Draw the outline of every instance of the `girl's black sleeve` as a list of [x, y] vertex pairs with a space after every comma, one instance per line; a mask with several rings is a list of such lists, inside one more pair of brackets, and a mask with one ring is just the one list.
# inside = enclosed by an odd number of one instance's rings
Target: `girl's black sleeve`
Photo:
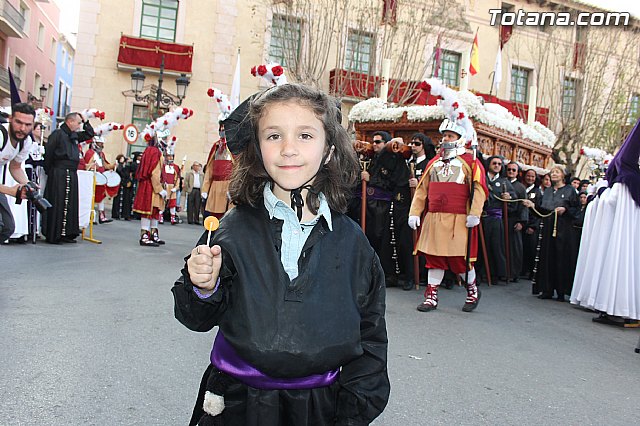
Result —
[[[185, 263], [180, 276], [175, 282], [172, 291], [174, 298], [174, 311], [176, 319], [192, 331], [207, 332], [217, 325], [227, 306], [229, 294], [229, 285], [233, 274], [229, 266], [231, 263], [229, 255], [223, 250], [222, 252], [223, 262], [219, 275], [220, 281], [220, 285], [216, 292], [207, 298], [202, 299], [195, 293], [193, 284], [190, 280], [187, 262], [191, 255], [185, 257]], [[207, 233], [205, 231], [196, 245], [206, 244], [207, 238]]]
[[387, 350], [388, 344], [385, 319], [385, 284], [384, 273], [377, 255], [373, 254], [371, 280], [369, 291], [363, 295], [360, 305], [361, 315], [361, 344], [363, 351], [362, 355], [342, 367], [339, 380], [341, 386], [338, 394], [337, 411], [337, 425], [368, 425], [383, 411], [388, 401], [390, 390], [390, 385], [387, 369]]

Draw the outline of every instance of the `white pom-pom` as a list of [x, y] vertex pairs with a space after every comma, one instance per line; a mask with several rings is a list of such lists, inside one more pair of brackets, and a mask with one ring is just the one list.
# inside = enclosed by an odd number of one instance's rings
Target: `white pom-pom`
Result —
[[208, 391], [206, 391], [204, 399], [203, 406], [204, 411], [212, 416], [219, 415], [224, 410], [225, 406], [224, 401], [224, 397], [220, 395], [215, 394]]

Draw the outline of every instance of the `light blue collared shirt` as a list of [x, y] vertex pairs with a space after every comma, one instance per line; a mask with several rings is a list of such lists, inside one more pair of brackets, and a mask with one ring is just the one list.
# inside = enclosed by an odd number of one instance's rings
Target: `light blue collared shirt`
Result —
[[305, 243], [311, 231], [320, 218], [320, 216], [324, 217], [328, 225], [329, 230], [332, 230], [331, 213], [324, 194], [320, 193], [318, 197], [320, 204], [317, 215], [312, 221], [301, 223], [298, 219], [296, 212], [287, 204], [275, 196], [272, 191], [269, 184], [266, 184], [263, 191], [265, 209], [267, 209], [270, 218], [274, 217], [283, 221], [282, 233], [281, 238], [282, 242], [281, 251], [281, 262], [291, 281], [298, 276], [298, 261]]

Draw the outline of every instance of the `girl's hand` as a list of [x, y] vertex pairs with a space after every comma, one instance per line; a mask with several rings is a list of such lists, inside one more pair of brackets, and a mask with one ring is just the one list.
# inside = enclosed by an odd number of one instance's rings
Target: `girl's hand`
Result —
[[528, 200], [524, 200], [523, 203], [524, 206], [528, 208], [533, 208], [535, 205], [532, 201]]
[[558, 207], [554, 210], [556, 211], [558, 215], [561, 215], [565, 213], [566, 209], [567, 208], [562, 207]]
[[205, 291], [212, 291], [215, 287], [218, 278], [222, 263], [222, 253], [221, 248], [218, 244], [211, 247], [204, 245], [199, 245], [192, 250], [191, 255], [187, 262], [187, 268], [189, 272], [189, 277], [193, 285]]

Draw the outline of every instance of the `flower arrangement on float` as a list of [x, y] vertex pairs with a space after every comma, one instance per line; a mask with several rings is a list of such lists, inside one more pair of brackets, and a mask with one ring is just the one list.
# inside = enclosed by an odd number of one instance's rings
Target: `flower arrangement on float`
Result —
[[[526, 124], [523, 120], [513, 115], [505, 108], [497, 104], [483, 102], [481, 98], [468, 91], [457, 92], [457, 96], [462, 108], [466, 109], [468, 116], [481, 123], [506, 131], [524, 139], [528, 139], [537, 144], [553, 148], [557, 138], [552, 131], [539, 122], [535, 122], [531, 125]], [[391, 121], [398, 122], [406, 111], [407, 119], [411, 121], [423, 121], [442, 120], [445, 116], [444, 106], [440, 98], [437, 105], [429, 105], [395, 106], [391, 104], [385, 104], [380, 98], [372, 98], [360, 102], [353, 106], [349, 115], [349, 119], [354, 122]], [[418, 87], [422, 89], [431, 91], [433, 86], [442, 85], [441, 80], [429, 79], [422, 82]], [[432, 93], [437, 97], [440, 93]], [[448, 87], [443, 90], [453, 90]]]

